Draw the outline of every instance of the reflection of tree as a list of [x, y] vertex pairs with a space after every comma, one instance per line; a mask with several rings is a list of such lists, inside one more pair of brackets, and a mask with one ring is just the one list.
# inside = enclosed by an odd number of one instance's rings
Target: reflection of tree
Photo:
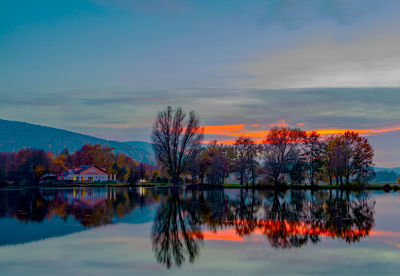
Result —
[[260, 198], [255, 196], [255, 190], [241, 190], [240, 193], [239, 199], [229, 200], [229, 208], [228, 221], [232, 221], [235, 226], [235, 228], [239, 235], [247, 235], [251, 233], [256, 229], [257, 225], [257, 221], [255, 215], [256, 211], [259, 209], [261, 201]]
[[280, 191], [266, 191], [242, 190], [228, 193], [222, 189], [206, 191], [190, 191], [180, 192], [173, 190], [162, 192], [153, 188], [144, 195], [135, 189], [96, 190], [105, 192], [98, 195], [85, 195], [94, 191], [89, 189], [82, 194], [82, 190], [76, 195], [71, 195], [71, 190], [36, 190], [0, 191], [0, 217], [12, 217], [25, 222], [41, 222], [45, 219], [57, 216], [67, 220], [70, 216], [85, 227], [96, 227], [112, 223], [119, 218], [131, 213], [134, 209], [161, 199], [161, 204], [158, 209], [152, 229], [152, 242], [157, 261], [169, 267], [173, 265], [179, 266], [187, 260], [192, 263], [199, 255], [203, 237], [201, 226], [216, 234], [224, 228], [235, 229], [237, 235], [243, 237], [258, 234], [265, 236], [274, 248], [298, 248], [310, 243], [319, 243], [321, 235], [350, 243], [359, 241], [369, 234], [374, 224], [374, 200], [365, 193], [356, 194], [348, 191], [319, 191], [315, 192], [297, 191], [284, 192]]
[[349, 242], [356, 242], [368, 235], [374, 224], [374, 201], [369, 199], [367, 195], [344, 194], [339, 191], [334, 194], [321, 191], [317, 192], [293, 191], [289, 193], [278, 191], [266, 191], [261, 193], [253, 190], [242, 190], [235, 196], [227, 196], [222, 189], [203, 192], [195, 191], [182, 193], [174, 192], [166, 196], [159, 209], [153, 225], [152, 237], [153, 247], [158, 262], [162, 263], [169, 267], [173, 265], [180, 266], [188, 258], [189, 262], [193, 262], [198, 255], [203, 237], [201, 230], [201, 224], [218, 235], [218, 230], [234, 227], [238, 236], [249, 236], [255, 233], [264, 235], [273, 247], [288, 249], [301, 247], [309, 243], [318, 243], [321, 236], [336, 238]]
[[302, 202], [301, 200], [295, 200], [299, 198], [292, 198], [291, 202], [281, 201], [277, 190], [275, 192], [272, 200], [272, 204], [266, 205], [264, 206], [265, 210], [268, 215], [268, 223], [264, 223], [263, 232], [268, 238], [272, 246], [275, 247], [284, 248], [299, 247], [307, 243], [308, 239], [308, 234], [304, 233], [298, 233], [291, 231], [293, 226], [287, 222], [296, 221], [300, 219], [302, 208], [299, 208]]
[[[241, 198], [238, 204], [240, 210], [239, 212], [235, 209], [230, 208], [232, 217], [227, 223], [235, 227], [237, 233], [241, 236], [249, 235], [257, 231], [263, 233], [268, 239], [273, 247], [280, 248], [285, 248], [300, 247], [310, 242], [314, 243], [318, 242], [321, 235], [328, 236], [334, 238], [339, 238], [348, 242], [355, 242], [368, 235], [373, 226], [374, 222], [373, 210], [375, 202], [370, 200], [366, 194], [360, 195], [350, 195], [348, 192], [345, 198], [342, 192], [338, 191], [335, 197], [322, 198], [321, 192], [308, 194], [303, 191], [291, 191], [289, 199], [284, 193], [276, 191], [272, 194], [267, 194], [266, 199], [262, 206], [257, 206], [254, 210], [254, 200], [250, 201], [250, 205], [246, 205], [246, 198]], [[249, 215], [249, 210], [255, 212]], [[261, 199], [255, 201], [260, 203]], [[257, 212], [258, 216], [254, 216]]]
[[348, 242], [355, 242], [368, 235], [374, 224], [374, 209], [375, 201], [368, 200], [368, 195], [364, 193], [359, 195], [354, 199], [350, 199], [348, 191], [345, 199], [342, 192], [337, 191], [336, 196], [328, 200], [327, 205], [328, 204], [325, 225], [326, 229], [332, 232], [334, 236], [342, 239]]
[[197, 208], [191, 204], [193, 199], [180, 198], [176, 190], [172, 194], [167, 196], [167, 200], [162, 202], [155, 218], [152, 230], [152, 236], [153, 248], [158, 262], [165, 264], [168, 268], [174, 264], [179, 267], [184, 262], [187, 255], [191, 264], [200, 253], [200, 244], [203, 240], [203, 236], [201, 232], [201, 222], [200, 215]]
[[[112, 191], [107, 191], [107, 193], [99, 196], [89, 196], [77, 197], [68, 190], [60, 192], [57, 190], [42, 190], [36, 189], [34, 190], [26, 190], [4, 191], [0, 192], [0, 217], [7, 216], [12, 216], [19, 220], [27, 222], [41, 222], [46, 218], [50, 218], [55, 215], [65, 220], [69, 217], [74, 217], [83, 227], [96, 227], [112, 223], [115, 218], [121, 218], [130, 213], [136, 208], [145, 204], [147, 202], [153, 202], [153, 196], [148, 194], [144, 196], [140, 196], [136, 189], [130, 190], [124, 189]], [[93, 191], [91, 188], [85, 191]], [[111, 194], [113, 196], [106, 196]]]

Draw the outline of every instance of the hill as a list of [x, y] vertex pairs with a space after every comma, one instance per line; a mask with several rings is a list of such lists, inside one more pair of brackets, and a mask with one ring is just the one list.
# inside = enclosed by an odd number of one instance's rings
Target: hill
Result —
[[139, 162], [155, 163], [155, 160], [151, 144], [146, 142], [135, 141], [125, 142], [112, 141], [61, 129], [14, 121], [4, 120], [0, 119], [0, 152], [15, 152], [22, 148], [29, 148], [42, 149], [46, 151], [51, 151], [55, 153], [59, 153], [66, 148], [71, 152], [78, 150], [85, 144], [98, 144], [107, 145], [115, 149], [115, 153], [119, 152], [124, 153], [132, 157]]

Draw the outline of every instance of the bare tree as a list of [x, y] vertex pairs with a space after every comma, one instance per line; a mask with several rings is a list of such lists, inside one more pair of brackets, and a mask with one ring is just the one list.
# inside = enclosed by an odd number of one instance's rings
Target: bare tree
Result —
[[163, 111], [159, 112], [153, 124], [152, 138], [154, 150], [157, 158], [166, 168], [174, 184], [179, 184], [179, 179], [182, 173], [187, 169], [190, 162], [194, 159], [200, 148], [203, 137], [203, 130], [200, 126], [200, 121], [197, 115], [192, 110], [189, 114], [188, 119], [185, 112], [179, 107], [175, 109], [169, 106]]

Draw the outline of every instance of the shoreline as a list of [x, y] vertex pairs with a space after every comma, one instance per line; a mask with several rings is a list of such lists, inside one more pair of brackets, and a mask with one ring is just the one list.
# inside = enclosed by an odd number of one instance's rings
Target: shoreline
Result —
[[238, 184], [226, 184], [222, 185], [202, 184], [189, 184], [175, 185], [154, 183], [144, 184], [133, 184], [123, 183], [103, 184], [99, 183], [93, 184], [84, 183], [80, 184], [54, 184], [22, 185], [0, 186], [0, 189], [15, 188], [29, 188], [36, 187], [59, 188], [83, 188], [88, 187], [93, 188], [120, 187], [146, 188], [169, 189], [178, 189], [183, 188], [193, 190], [204, 190], [225, 189], [268, 190], [315, 190], [313, 191], [322, 190], [347, 190], [358, 191], [367, 190], [396, 191], [400, 190], [400, 184], [394, 184], [384, 183], [380, 184], [374, 183], [363, 186], [351, 185], [345, 186], [324, 184], [311, 186], [312, 185], [282, 185], [276, 187], [272, 185], [250, 185], [246, 186]]

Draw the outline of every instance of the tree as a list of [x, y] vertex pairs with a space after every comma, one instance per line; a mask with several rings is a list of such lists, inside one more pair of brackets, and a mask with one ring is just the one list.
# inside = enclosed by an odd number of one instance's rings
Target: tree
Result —
[[130, 157], [122, 153], [118, 153], [115, 158], [115, 161], [112, 168], [113, 173], [115, 173], [118, 180], [119, 181], [128, 181], [130, 175], [135, 173], [137, 165], [137, 162]]
[[71, 155], [71, 159], [72, 163], [71, 165], [75, 166], [88, 165], [92, 165], [103, 168], [106, 168], [108, 174], [112, 174], [112, 169], [114, 164], [115, 156], [113, 152], [114, 149], [108, 146], [107, 145], [103, 146], [99, 144], [93, 145], [89, 144], [85, 144], [82, 148]]
[[258, 149], [254, 141], [249, 137], [240, 136], [234, 143], [235, 157], [235, 170], [239, 173], [240, 177], [240, 184], [243, 185], [244, 184], [248, 185], [249, 178], [252, 178], [254, 186], [255, 176], [255, 169], [257, 165], [256, 159], [258, 154]]
[[293, 162], [293, 160], [301, 155], [301, 149], [300, 147], [306, 137], [306, 132], [296, 128], [277, 127], [272, 129], [263, 142], [264, 146], [264, 151], [265, 167], [267, 175], [276, 187], [280, 183], [282, 174], [286, 173], [288, 169], [288, 165]]
[[51, 163], [50, 170], [56, 174], [61, 173], [67, 170], [66, 162], [67, 158], [67, 156], [63, 154], [60, 154], [53, 159]]
[[205, 172], [207, 177], [207, 182], [210, 184], [222, 185], [224, 182], [226, 177], [228, 177], [231, 171], [230, 147], [217, 144], [217, 141], [213, 141], [205, 151], [205, 154], [203, 154], [207, 161], [207, 167]]
[[323, 165], [324, 144], [319, 138], [319, 134], [314, 131], [307, 136], [304, 142], [304, 156], [306, 159], [306, 168], [308, 180], [311, 185], [315, 185], [316, 176], [322, 171]]
[[337, 184], [344, 185], [344, 183], [349, 184], [352, 179], [361, 184], [366, 184], [372, 177], [374, 173], [372, 169], [374, 152], [366, 137], [361, 137], [358, 133], [347, 131], [343, 135], [330, 137], [327, 148], [328, 172], [329, 172], [331, 183], [334, 176]]
[[200, 126], [200, 121], [198, 116], [192, 110], [189, 114], [188, 119], [185, 112], [179, 107], [175, 109], [169, 106], [163, 111], [159, 112], [153, 124], [152, 138], [154, 151], [157, 158], [163, 166], [167, 167], [168, 172], [172, 180], [175, 185], [179, 184], [179, 179], [182, 173], [187, 170], [189, 163], [194, 159], [200, 148], [203, 137], [203, 130]]

